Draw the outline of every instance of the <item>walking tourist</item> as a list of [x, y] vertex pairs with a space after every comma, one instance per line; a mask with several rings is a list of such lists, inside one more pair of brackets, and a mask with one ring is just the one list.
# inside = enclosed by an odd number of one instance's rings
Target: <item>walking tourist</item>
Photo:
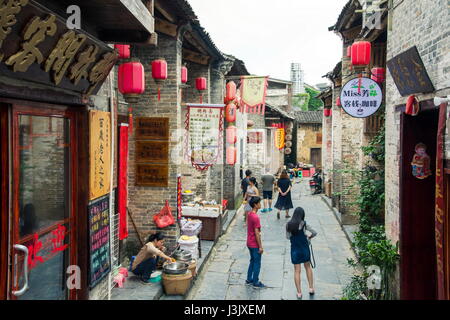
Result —
[[290, 218], [289, 210], [293, 208], [293, 202], [292, 204], [291, 194], [292, 184], [290, 180], [286, 170], [283, 170], [279, 180], [278, 179], [277, 185], [279, 193], [277, 201], [274, 208], [278, 209], [277, 218], [280, 219], [280, 211], [286, 210], [286, 218]]
[[247, 188], [247, 192], [245, 194], [244, 199], [246, 202], [244, 209], [244, 222], [248, 221], [247, 220], [247, 216], [250, 211], [252, 211], [252, 207], [250, 205], [249, 201], [250, 201], [252, 197], [259, 197], [259, 193], [258, 186], [256, 179], [257, 178], [251, 177], [249, 180], [249, 184]]
[[268, 169], [267, 168], [265, 173], [261, 178], [263, 186], [263, 190], [264, 208], [261, 212], [268, 212], [273, 210], [272, 207], [273, 192], [275, 183], [275, 177], [270, 173]]
[[[294, 279], [297, 290], [297, 298], [302, 299], [301, 278], [301, 264], [303, 263], [306, 273], [309, 285], [309, 294], [314, 296], [314, 286], [313, 273], [311, 263], [310, 239], [316, 236], [317, 232], [312, 229], [305, 221], [305, 213], [303, 208], [299, 207], [295, 209], [292, 219], [286, 224], [286, 235], [291, 243], [291, 261], [294, 266]], [[307, 231], [312, 234], [307, 235]]]
[[146, 283], [150, 283], [150, 278], [152, 273], [156, 268], [159, 258], [165, 259], [169, 262], [175, 262], [175, 259], [168, 256], [163, 253], [166, 249], [164, 246], [164, 235], [161, 233], [157, 233], [149, 236], [148, 243], [144, 245], [141, 249], [133, 262], [132, 267], [132, 271], [135, 275], [139, 276], [142, 282]]
[[259, 277], [261, 266], [261, 260], [263, 252], [264, 252], [262, 243], [261, 234], [261, 226], [260, 219], [258, 215], [258, 211], [261, 207], [261, 197], [254, 197], [250, 199], [249, 203], [252, 209], [249, 213], [248, 217], [247, 230], [247, 246], [249, 250], [250, 256], [250, 262], [248, 270], [246, 284], [248, 285], [252, 285], [257, 288], [264, 288], [266, 287], [263, 283], [259, 281]]
[[[241, 181], [241, 187], [243, 194], [244, 198], [249, 184], [249, 179], [251, 178], [252, 172], [253, 171], [247, 170], [245, 172], [246, 177]], [[244, 199], [245, 201], [245, 198]]]

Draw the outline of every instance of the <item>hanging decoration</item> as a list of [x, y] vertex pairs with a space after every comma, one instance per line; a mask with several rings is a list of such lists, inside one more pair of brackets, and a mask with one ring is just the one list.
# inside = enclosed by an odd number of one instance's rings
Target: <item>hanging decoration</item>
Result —
[[431, 176], [430, 163], [430, 157], [426, 154], [427, 147], [426, 145], [422, 143], [418, 143], [415, 147], [415, 153], [411, 164], [412, 166], [412, 173], [414, 177], [421, 180], [425, 179]]
[[225, 113], [226, 120], [228, 123], [232, 123], [236, 121], [236, 116], [237, 108], [235, 104], [234, 103], [230, 103], [226, 106]]
[[182, 217], [182, 188], [181, 175], [178, 175], [177, 178], [177, 220], [179, 223]]
[[414, 95], [410, 95], [412, 96], [408, 97], [406, 105], [405, 114], [413, 116], [417, 116], [419, 114], [420, 110], [420, 104], [418, 98]]
[[226, 152], [226, 163], [233, 166], [236, 164], [237, 158], [237, 149], [233, 146], [228, 146]]
[[371, 71], [372, 74], [371, 79], [380, 84], [384, 82], [386, 78], [386, 70], [385, 68], [381, 68], [375, 67], [377, 68], [373, 68]]
[[226, 137], [227, 143], [234, 145], [237, 141], [237, 127], [235, 126], [228, 126], [226, 130]]
[[236, 97], [237, 89], [235, 82], [231, 81], [226, 84], [226, 90], [225, 103], [229, 103], [235, 101]]
[[130, 45], [123, 45], [118, 44], [114, 45], [114, 47], [118, 52], [119, 54], [119, 59], [129, 59], [131, 55], [130, 52]]
[[330, 108], [324, 108], [324, 117], [330, 117], [332, 114], [332, 109]]
[[340, 98], [342, 105], [341, 111], [343, 110], [349, 115], [356, 118], [366, 118], [376, 113], [382, 105], [383, 96], [381, 87], [374, 81], [372, 79], [363, 77], [364, 78], [357, 78], [350, 81], [343, 87]]
[[275, 144], [276, 148], [280, 150], [284, 148], [285, 146], [285, 129], [283, 128], [279, 128], [276, 130], [275, 137]]
[[265, 104], [267, 92], [268, 81], [268, 77], [243, 76], [241, 79], [241, 85], [240, 89], [241, 93], [241, 102], [240, 106], [242, 112], [247, 113], [259, 114], [264, 115], [265, 113]]
[[166, 80], [168, 76], [168, 72], [167, 63], [165, 59], [164, 58], [160, 58], [152, 62], [152, 77], [155, 81], [157, 83], [158, 89], [157, 87], [158, 93], [158, 101], [160, 101], [161, 97], [161, 84]]
[[288, 148], [291, 148], [292, 146], [292, 142], [291, 141], [287, 141], [285, 145], [287, 149]]
[[128, 129], [129, 135], [132, 135], [133, 129], [133, 120], [132, 107], [129, 107], [128, 110], [128, 126], [129, 124]]
[[127, 210], [128, 188], [128, 156], [129, 133], [129, 129], [127, 124], [120, 124], [119, 135], [119, 156], [118, 163], [119, 161], [118, 176], [118, 202], [119, 224], [119, 240], [122, 240], [128, 237]]
[[118, 75], [118, 84], [119, 90], [124, 96], [125, 100], [129, 103], [137, 103], [141, 94], [145, 92], [145, 81], [144, 68], [137, 58], [130, 61], [124, 63], [119, 66]]
[[292, 149], [290, 148], [286, 148], [285, 150], [285, 154], [288, 155], [290, 155], [292, 153]]
[[355, 66], [366, 66], [370, 64], [371, 58], [371, 48], [372, 46], [370, 42], [366, 41], [358, 41], [353, 44], [351, 48], [351, 55], [352, 65]]
[[342, 105], [340, 97], [339, 96], [336, 100], [336, 106], [341, 107]]
[[200, 104], [204, 103], [203, 102], [203, 91], [206, 91], [207, 89], [207, 79], [203, 77], [198, 77], [200, 78], [196, 78], [196, 89], [199, 91], [200, 95]]
[[188, 81], [188, 70], [185, 64], [182, 68], [181, 66], [181, 82], [182, 84], [186, 84]]
[[352, 46], [351, 45], [347, 47], [347, 57], [351, 58], [352, 54], [351, 55]]
[[196, 104], [187, 104], [188, 109], [185, 122], [186, 126], [185, 154], [188, 159], [197, 170], [202, 171], [206, 170], [217, 162], [218, 158], [222, 154], [223, 126], [223, 110], [226, 105]]

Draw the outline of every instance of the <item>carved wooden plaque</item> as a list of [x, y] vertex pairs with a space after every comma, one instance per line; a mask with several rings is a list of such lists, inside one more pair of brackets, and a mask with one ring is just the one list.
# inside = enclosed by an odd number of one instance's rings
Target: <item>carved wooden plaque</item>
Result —
[[169, 141], [136, 141], [136, 163], [146, 162], [168, 163], [169, 157]]
[[141, 117], [137, 117], [135, 122], [136, 128], [136, 140], [169, 140], [169, 118], [155, 118]]
[[159, 187], [168, 187], [168, 181], [169, 167], [168, 165], [154, 164], [141, 164], [137, 163], [136, 166], [136, 183], [135, 181], [136, 186]]

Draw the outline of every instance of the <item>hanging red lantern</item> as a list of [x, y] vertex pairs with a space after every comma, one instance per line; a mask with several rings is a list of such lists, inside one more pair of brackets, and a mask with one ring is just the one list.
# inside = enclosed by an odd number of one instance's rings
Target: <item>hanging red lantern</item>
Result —
[[227, 143], [231, 144], [235, 144], [237, 141], [237, 127], [233, 126], [229, 126], [226, 130], [226, 135]]
[[367, 41], [358, 41], [353, 44], [351, 48], [351, 53], [352, 65], [357, 66], [365, 66], [370, 64], [371, 58], [371, 43]]
[[226, 161], [228, 165], [234, 165], [236, 164], [237, 154], [237, 150], [235, 147], [231, 146], [228, 146], [226, 152]]
[[114, 45], [114, 47], [118, 52], [119, 54], [119, 59], [129, 59], [130, 57], [130, 45], [122, 45], [118, 44]]
[[182, 84], [186, 84], [188, 81], [188, 70], [186, 66], [183, 66], [181, 69], [181, 82]]
[[332, 113], [332, 109], [329, 108], [325, 108], [324, 111], [324, 116], [326, 117], [330, 117]]
[[119, 90], [124, 96], [126, 101], [130, 103], [136, 103], [138, 100], [138, 96], [145, 92], [145, 83], [144, 68], [142, 64], [137, 60], [132, 60], [132, 61], [124, 63], [119, 66], [118, 75], [118, 84]]
[[336, 100], [336, 104], [339, 108], [340, 107], [342, 106], [340, 97], [339, 96]]
[[236, 105], [232, 103], [230, 103], [226, 106], [225, 113], [225, 117], [227, 122], [231, 123], [236, 121], [236, 117], [237, 109]]
[[380, 68], [376, 67], [378, 68], [373, 68], [371, 71], [372, 74], [371, 79], [378, 83], [382, 83], [385, 81], [386, 75], [386, 71], [384, 68]]
[[167, 78], [168, 77], [167, 64], [166, 60], [164, 58], [160, 58], [152, 62], [152, 76], [158, 86], [158, 101], [160, 101], [161, 96], [160, 98], [161, 93], [160, 86]]
[[347, 49], [347, 57], [351, 57], [352, 56], [351, 51], [352, 46], [348, 46]]
[[227, 83], [226, 88], [226, 94], [225, 101], [226, 103], [234, 101], [236, 99], [236, 95], [237, 89], [235, 82], [231, 81]]
[[203, 103], [203, 95], [202, 91], [208, 90], [207, 89], [207, 79], [203, 77], [198, 77], [200, 78], [196, 78], [196, 88], [200, 93], [200, 103]]

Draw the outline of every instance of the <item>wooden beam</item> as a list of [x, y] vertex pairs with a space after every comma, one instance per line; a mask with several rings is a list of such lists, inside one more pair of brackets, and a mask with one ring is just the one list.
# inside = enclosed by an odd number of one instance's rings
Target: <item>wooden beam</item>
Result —
[[208, 65], [210, 60], [210, 57], [193, 51], [183, 48], [183, 59], [188, 61], [203, 65]]
[[362, 30], [361, 26], [357, 26], [352, 28], [341, 32], [341, 33], [346, 40], [352, 40], [356, 39], [359, 34], [360, 34]]
[[172, 37], [177, 37], [177, 32], [178, 26], [176, 25], [158, 18], [156, 18], [155, 29], [157, 32], [162, 33], [168, 35]]
[[173, 23], [176, 23], [177, 21], [176, 17], [172, 14], [171, 14], [169, 9], [165, 7], [165, 6], [162, 2], [164, 1], [155, 1], [154, 6], [167, 20]]
[[186, 32], [183, 38], [195, 47], [202, 53], [206, 55], [207, 55], [207, 51], [202, 47], [198, 40], [194, 38], [194, 37], [190, 32]]

